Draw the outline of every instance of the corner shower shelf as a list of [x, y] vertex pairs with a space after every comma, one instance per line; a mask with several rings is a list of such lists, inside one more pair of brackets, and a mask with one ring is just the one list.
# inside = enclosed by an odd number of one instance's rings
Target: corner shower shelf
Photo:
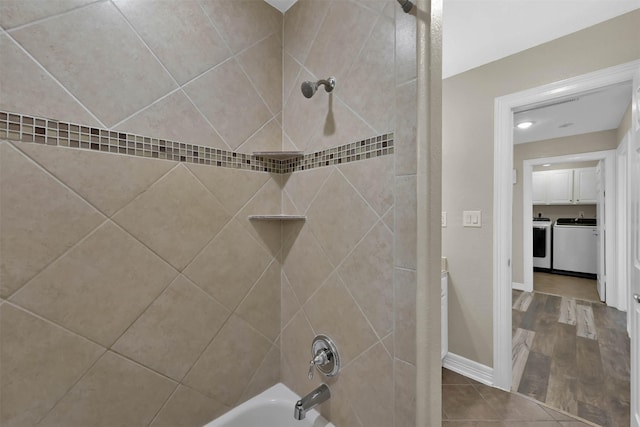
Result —
[[294, 215], [278, 214], [276, 215], [249, 215], [249, 220], [257, 220], [278, 221], [305, 221], [307, 216], [301, 215]]
[[284, 160], [297, 157], [301, 157], [304, 155], [303, 151], [259, 151], [251, 153], [257, 157], [262, 157], [274, 159], [279, 160]]

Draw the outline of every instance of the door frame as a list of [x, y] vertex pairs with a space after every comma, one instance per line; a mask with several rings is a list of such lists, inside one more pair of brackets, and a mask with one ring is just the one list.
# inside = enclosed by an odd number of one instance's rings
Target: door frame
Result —
[[633, 80], [634, 73], [640, 65], [640, 59], [631, 62], [518, 92], [496, 98], [494, 104], [494, 153], [493, 250], [493, 385], [504, 390], [510, 390], [512, 371], [512, 332], [511, 305], [512, 273], [511, 268], [512, 246], [513, 153], [513, 110], [518, 107], [571, 95], [626, 81]]
[[532, 194], [532, 174], [534, 166], [539, 166], [545, 164], [582, 162], [595, 161], [603, 161], [605, 178], [605, 198], [604, 202], [605, 216], [605, 222], [604, 227], [606, 236], [604, 251], [600, 256], [605, 258], [605, 269], [607, 273], [604, 278], [606, 285], [606, 304], [620, 309], [621, 305], [617, 283], [616, 244], [617, 237], [616, 228], [617, 192], [616, 171], [616, 149], [602, 151], [582, 153], [524, 160], [522, 169], [523, 183], [523, 249], [524, 287], [526, 291], [533, 292], [533, 242], [531, 232], [533, 221], [530, 213], [533, 201]]

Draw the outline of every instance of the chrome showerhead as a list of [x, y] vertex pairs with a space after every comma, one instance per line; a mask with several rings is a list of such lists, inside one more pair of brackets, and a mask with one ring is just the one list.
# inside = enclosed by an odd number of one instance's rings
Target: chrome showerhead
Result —
[[301, 90], [303, 94], [306, 98], [310, 98], [314, 95], [317, 90], [319, 85], [324, 85], [326, 92], [331, 92], [335, 87], [336, 81], [334, 77], [330, 77], [325, 80], [320, 80], [316, 82], [304, 81], [301, 86]]

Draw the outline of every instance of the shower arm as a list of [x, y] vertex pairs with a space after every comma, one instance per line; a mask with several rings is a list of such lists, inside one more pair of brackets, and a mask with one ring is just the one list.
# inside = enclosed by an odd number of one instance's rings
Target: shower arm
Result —
[[335, 78], [331, 77], [330, 76], [327, 80], [323, 79], [317, 81], [318, 86], [320, 84], [324, 85], [325, 89], [326, 92], [330, 92], [335, 88], [336, 82]]

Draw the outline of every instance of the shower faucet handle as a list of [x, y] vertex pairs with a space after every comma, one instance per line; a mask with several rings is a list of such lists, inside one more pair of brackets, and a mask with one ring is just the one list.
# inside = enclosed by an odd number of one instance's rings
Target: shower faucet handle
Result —
[[316, 354], [314, 358], [310, 361], [310, 365], [308, 375], [309, 380], [313, 379], [314, 371], [315, 366], [323, 366], [329, 363], [329, 359], [331, 352], [329, 349], [320, 349]]
[[323, 374], [330, 377], [337, 375], [340, 365], [340, 361], [337, 349], [333, 341], [327, 335], [317, 335], [312, 342], [311, 352], [312, 358], [309, 365], [308, 377], [311, 381], [313, 377], [315, 367]]

